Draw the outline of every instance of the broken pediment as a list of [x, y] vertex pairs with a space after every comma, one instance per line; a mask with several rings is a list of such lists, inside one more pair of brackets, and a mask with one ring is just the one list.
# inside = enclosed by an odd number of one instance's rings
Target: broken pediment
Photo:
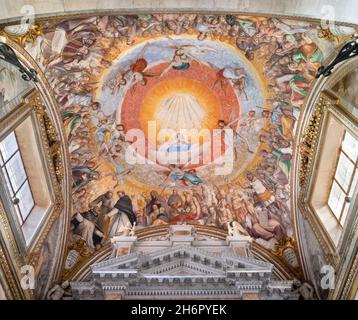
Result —
[[[76, 299], [89, 299], [95, 290], [96, 296], [111, 299], [146, 299], [150, 296], [174, 297], [178, 296], [207, 298], [216, 295], [237, 299], [241, 299], [245, 294], [253, 292], [257, 295], [290, 295], [292, 285], [290, 281], [276, 281], [273, 276], [273, 265], [269, 263], [253, 258], [250, 249], [250, 240], [244, 237], [228, 237], [225, 241], [217, 239], [196, 242], [193, 238], [194, 228], [190, 226], [181, 226], [177, 228], [173, 226], [167, 239], [151, 241], [150, 245], [145, 241], [140, 241], [131, 237], [118, 237], [112, 239], [113, 252], [111, 257], [104, 261], [96, 263], [91, 266], [91, 281], [70, 283]], [[126, 248], [126, 253], [118, 255], [122, 248]], [[232, 248], [246, 248], [242, 251], [236, 251]], [[242, 256], [236, 252], [243, 252]]]
[[117, 275], [121, 274], [125, 277], [130, 277], [130, 275], [140, 275], [153, 278], [158, 277], [172, 276], [185, 273], [195, 276], [201, 275], [206, 276], [214, 275], [219, 276], [223, 276], [227, 274], [239, 275], [250, 274], [257, 274], [261, 276], [272, 271], [272, 265], [250, 257], [242, 257], [224, 252], [222, 255], [215, 254], [196, 248], [188, 246], [174, 246], [164, 250], [160, 250], [149, 254], [135, 253], [110, 259], [93, 265], [92, 270], [93, 274], [104, 277], [106, 274]]

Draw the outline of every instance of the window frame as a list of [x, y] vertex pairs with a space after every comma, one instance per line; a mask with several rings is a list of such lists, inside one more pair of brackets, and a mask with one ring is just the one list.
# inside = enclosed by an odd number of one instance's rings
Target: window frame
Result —
[[[27, 121], [33, 133], [33, 139], [35, 139], [37, 148], [36, 153], [38, 156], [38, 163], [44, 178], [43, 182], [48, 192], [48, 197], [49, 204], [45, 207], [36, 205], [36, 201], [34, 198], [35, 206], [23, 225], [21, 225], [17, 212], [13, 204], [11, 195], [8, 189], [3, 170], [0, 169], [0, 212], [2, 209], [6, 216], [7, 230], [5, 231], [8, 236], [13, 238], [20, 253], [23, 256], [29, 255], [36, 249], [43, 246], [42, 237], [48, 233], [48, 225], [53, 223], [54, 216], [63, 208], [63, 200], [62, 195], [58, 193], [59, 187], [58, 183], [54, 175], [54, 165], [51, 160], [47, 137], [44, 133], [42, 116], [40, 112], [31, 105], [35, 102], [43, 104], [43, 102], [37, 102], [39, 93], [34, 90], [22, 98], [22, 103], [15, 108], [12, 112], [0, 120], [0, 140], [2, 141], [7, 135], [16, 130]], [[23, 160], [24, 167], [29, 166], [28, 162]], [[33, 178], [29, 177], [30, 184]], [[35, 221], [36, 226], [31, 225]]]
[[[335, 164], [339, 156], [339, 150], [345, 130], [358, 140], [358, 119], [341, 105], [339, 98], [327, 90], [322, 90], [312, 101], [312, 110], [305, 120], [306, 124], [299, 137], [299, 156], [297, 179], [294, 183], [294, 187], [298, 188], [297, 209], [313, 230], [318, 241], [322, 248], [326, 261], [334, 267], [338, 267], [346, 253], [345, 245], [349, 242], [354, 232], [352, 229], [358, 218], [358, 184], [352, 194], [355, 199], [349, 209], [343, 226], [338, 223], [336, 218], [328, 206], [327, 202], [333, 177], [335, 173]], [[332, 125], [339, 128], [339, 134], [332, 130]], [[336, 152], [331, 151], [335, 148]], [[322, 182], [321, 177], [324, 177]]]

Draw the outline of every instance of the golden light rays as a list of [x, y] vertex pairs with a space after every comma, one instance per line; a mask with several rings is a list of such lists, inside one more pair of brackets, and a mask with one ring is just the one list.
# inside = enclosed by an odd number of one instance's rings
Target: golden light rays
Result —
[[[191, 116], [196, 118], [195, 124], [200, 119], [199, 129], [213, 129], [217, 127], [217, 122], [221, 117], [221, 107], [219, 101], [209, 87], [198, 81], [185, 78], [176, 78], [168, 80], [159, 83], [150, 90], [145, 97], [141, 106], [140, 121], [141, 127], [145, 132], [147, 129], [148, 121], [157, 121], [157, 132], [162, 128], [168, 128], [167, 123], [171, 123], [174, 118], [174, 114], [168, 114], [168, 118], [171, 118], [171, 121], [165, 122], [161, 108], [163, 108], [163, 104], [168, 98], [180, 95], [191, 97], [191, 99], [196, 101], [196, 108], [194, 106], [193, 109], [192, 114], [187, 113], [188, 120]], [[194, 109], [200, 109], [201, 117], [196, 117], [199, 110], [194, 110]], [[173, 128], [169, 128], [175, 130], [179, 128], [176, 126]], [[179, 115], [179, 110], [177, 110]]]

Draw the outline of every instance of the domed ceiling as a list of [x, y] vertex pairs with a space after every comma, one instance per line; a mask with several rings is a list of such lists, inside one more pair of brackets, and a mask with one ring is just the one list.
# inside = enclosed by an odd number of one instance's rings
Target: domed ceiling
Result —
[[[303, 21], [251, 16], [178, 14], [148, 14], [150, 15], [100, 16], [71, 20], [42, 22], [43, 37], [27, 49], [40, 64], [53, 89], [62, 115], [71, 157], [73, 182], [73, 215], [79, 214], [88, 219], [89, 210], [94, 208], [97, 221], [94, 236], [78, 232], [78, 219], [72, 220], [71, 241], [77, 241], [80, 233], [89, 252], [98, 251], [110, 232], [100, 216], [112, 207], [108, 202], [118, 200], [117, 191], [122, 191], [131, 198], [138, 228], [162, 224], [191, 223], [227, 229], [227, 224], [235, 220], [240, 224], [241, 233], [249, 235], [267, 249], [273, 250], [278, 242], [294, 238], [293, 218], [290, 213], [290, 169], [296, 125], [311, 83], [326, 53], [333, 48], [334, 44], [318, 36], [319, 29], [316, 23]], [[227, 129], [224, 133], [217, 129]]]

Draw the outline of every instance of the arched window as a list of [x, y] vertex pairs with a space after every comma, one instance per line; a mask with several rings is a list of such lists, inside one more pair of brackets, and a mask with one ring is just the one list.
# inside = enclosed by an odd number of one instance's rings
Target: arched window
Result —
[[67, 215], [70, 197], [70, 187], [67, 169], [67, 159], [65, 150], [61, 116], [57, 111], [56, 102], [42, 72], [25, 51], [16, 42], [2, 35], [0, 40], [10, 46], [23, 66], [29, 70], [36, 70], [37, 74], [36, 81], [31, 81], [22, 75], [18, 68], [5, 61], [0, 60], [0, 240], [1, 244], [0, 249], [4, 248], [5, 257], [1, 251], [0, 256], [5, 258], [1, 264], [11, 267], [12, 273], [7, 273], [3, 283], [6, 297], [30, 297], [44, 294], [46, 283], [36, 286], [35, 291], [26, 290], [21, 286], [22, 268], [25, 264], [35, 267], [36, 281], [49, 272], [48, 281], [50, 283], [62, 264], [63, 255], [58, 251], [66, 245], [62, 240], [67, 226]]
[[358, 60], [357, 58], [336, 67], [331, 76], [327, 78], [319, 80], [307, 101], [307, 113], [302, 120], [302, 128], [299, 135], [299, 152], [298, 207], [305, 230], [301, 236], [305, 236], [310, 232], [314, 232], [315, 240], [305, 246], [305, 251], [307, 270], [311, 270], [310, 275], [316, 282], [318, 287], [322, 275], [321, 264], [314, 265], [314, 256], [322, 256], [324, 265], [328, 265], [335, 270], [335, 288], [327, 291], [321, 290], [322, 295], [329, 294], [330, 299], [345, 298], [354, 298], [353, 281], [348, 281], [347, 274], [352, 279], [356, 279], [357, 270], [355, 262], [358, 248], [358, 234], [356, 228], [358, 221], [358, 98], [357, 82], [353, 80], [358, 76]]
[[46, 147], [47, 141], [45, 141], [40, 132], [38, 116], [35, 111], [31, 108], [30, 103], [36, 95], [36, 91], [34, 89], [24, 98], [22, 103], [18, 105], [0, 121], [0, 178], [1, 190], [0, 199], [6, 213], [14, 234], [19, 243], [19, 247], [23, 248], [23, 252], [27, 251], [33, 241], [38, 235], [38, 231], [44, 223], [49, 212], [53, 211], [55, 195], [49, 171]]

